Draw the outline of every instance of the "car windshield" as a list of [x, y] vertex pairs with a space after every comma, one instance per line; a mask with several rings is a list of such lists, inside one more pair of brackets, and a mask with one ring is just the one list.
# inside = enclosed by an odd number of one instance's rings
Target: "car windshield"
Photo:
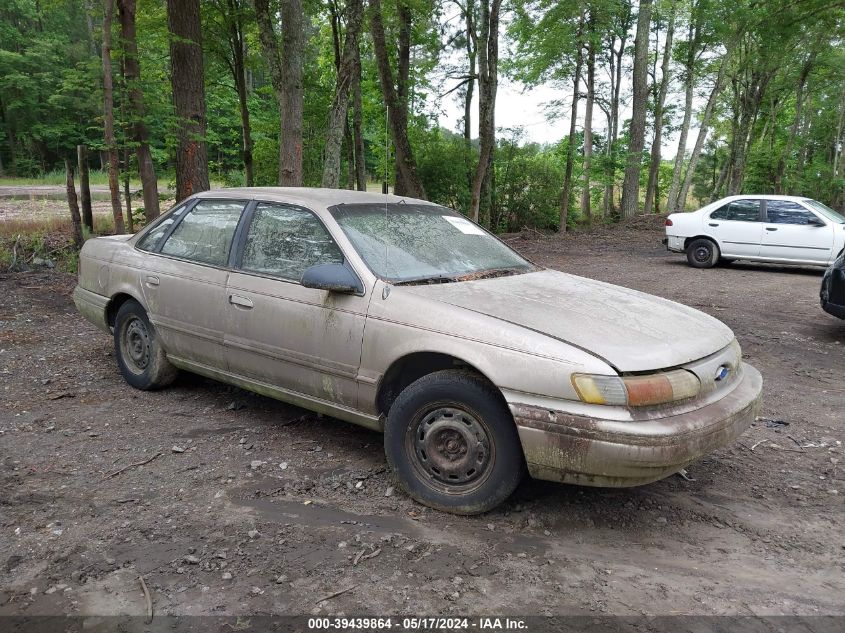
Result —
[[400, 283], [438, 283], [523, 273], [534, 270], [534, 266], [486, 231], [450, 209], [434, 205], [387, 203], [383, 204], [341, 204], [329, 210], [355, 248], [375, 275], [385, 280]]
[[826, 218], [836, 223], [845, 224], [845, 216], [834, 210], [822, 203], [811, 199], [807, 199], [803, 202], [813, 210], [822, 215]]

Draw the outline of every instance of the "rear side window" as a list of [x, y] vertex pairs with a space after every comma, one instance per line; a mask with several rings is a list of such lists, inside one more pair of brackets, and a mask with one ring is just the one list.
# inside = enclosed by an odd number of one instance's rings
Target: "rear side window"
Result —
[[161, 248], [161, 253], [201, 263], [219, 266], [227, 265], [233, 236], [246, 202], [242, 201], [218, 200], [202, 200], [196, 204], [178, 225]]
[[756, 222], [760, 222], [760, 201], [756, 200], [738, 200], [727, 204], [710, 214], [710, 219], [735, 221]]
[[343, 263], [343, 255], [322, 224], [311, 212], [301, 208], [280, 204], [261, 203], [256, 207], [243, 250], [241, 268], [246, 271], [261, 273], [298, 282], [306, 269], [314, 265], [329, 263]]
[[165, 235], [172, 225], [184, 212], [188, 205], [183, 205], [171, 213], [164, 219], [155, 226], [144, 236], [137, 242], [137, 248], [146, 251], [155, 251], [161, 238]]
[[816, 216], [797, 202], [779, 201], [767, 201], [767, 215], [769, 223], [781, 224], [806, 225], [810, 220], [814, 220]]

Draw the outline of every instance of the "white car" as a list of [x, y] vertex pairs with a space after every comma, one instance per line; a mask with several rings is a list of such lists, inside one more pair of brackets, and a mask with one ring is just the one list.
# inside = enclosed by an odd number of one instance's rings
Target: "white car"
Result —
[[720, 260], [726, 263], [738, 259], [777, 263], [829, 266], [845, 248], [845, 216], [817, 201], [808, 198], [776, 195], [738, 195], [721, 199], [691, 213], [677, 213], [669, 215], [665, 222], [666, 238], [663, 242], [670, 251], [686, 254], [690, 265], [697, 268], [710, 268]]

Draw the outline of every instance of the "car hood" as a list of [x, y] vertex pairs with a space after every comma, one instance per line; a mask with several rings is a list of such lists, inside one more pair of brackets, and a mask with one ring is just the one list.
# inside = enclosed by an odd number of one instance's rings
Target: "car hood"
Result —
[[420, 286], [407, 286], [403, 289], [428, 299], [465, 309], [541, 333], [586, 351], [600, 358], [621, 372], [649, 371], [682, 365], [719, 351], [734, 340], [733, 332], [717, 319], [681, 304], [633, 290], [556, 271], [546, 270], [527, 274], [483, 280]]

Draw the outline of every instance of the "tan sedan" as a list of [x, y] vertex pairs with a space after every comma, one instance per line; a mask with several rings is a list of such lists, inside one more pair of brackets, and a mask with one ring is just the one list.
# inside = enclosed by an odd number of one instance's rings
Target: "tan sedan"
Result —
[[322, 189], [258, 188], [203, 192], [185, 201], [138, 235], [90, 239], [82, 249], [75, 303], [85, 317], [113, 336], [120, 371], [136, 389], [160, 388], [171, 382], [180, 368], [383, 432], [386, 457], [401, 485], [414, 498], [436, 508], [466, 514], [490, 510], [512, 494], [526, 470], [536, 478], [594, 486], [628, 486], [649, 483], [676, 472], [707, 453], [732, 441], [753, 421], [760, 402], [761, 374], [741, 360], [740, 348], [731, 330], [714, 318], [687, 307], [635, 291], [534, 266], [490, 234], [456, 212], [428, 202], [386, 195]]

